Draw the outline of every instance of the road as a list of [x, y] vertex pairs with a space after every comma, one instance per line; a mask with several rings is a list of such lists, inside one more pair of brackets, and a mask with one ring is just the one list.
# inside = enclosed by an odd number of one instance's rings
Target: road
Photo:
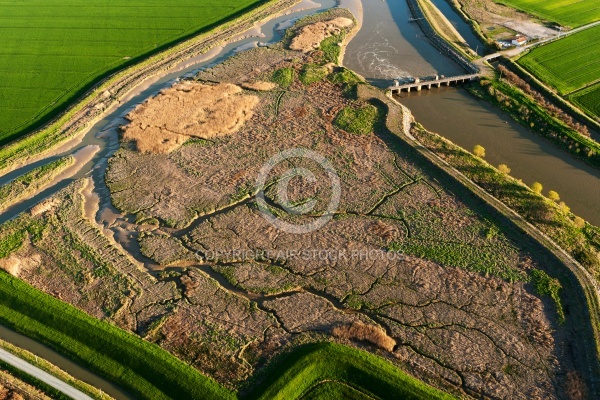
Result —
[[92, 398], [79, 390], [75, 388], [35, 366], [27, 362], [7, 351], [3, 349], [0, 349], [0, 360], [1, 360], [47, 384], [75, 400], [93, 400]]

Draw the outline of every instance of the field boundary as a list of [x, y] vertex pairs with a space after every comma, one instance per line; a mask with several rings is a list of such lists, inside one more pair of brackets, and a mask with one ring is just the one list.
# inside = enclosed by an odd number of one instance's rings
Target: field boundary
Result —
[[215, 28], [197, 35], [149, 57], [132, 66], [128, 67], [113, 74], [100, 81], [58, 115], [42, 127], [12, 142], [0, 147], [0, 175], [5, 174], [44, 154], [60, 143], [72, 138], [101, 119], [106, 113], [119, 104], [121, 99], [145, 80], [174, 68], [184, 61], [205, 53], [211, 49], [252, 28], [256, 22], [274, 17], [300, 0], [267, 0], [264, 4], [259, 5], [242, 15], [223, 23]]

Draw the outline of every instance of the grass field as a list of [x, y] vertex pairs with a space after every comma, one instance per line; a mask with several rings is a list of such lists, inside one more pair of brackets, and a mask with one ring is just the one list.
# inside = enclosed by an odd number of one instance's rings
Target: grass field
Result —
[[114, 1], [98, 0], [81, 1], [35, 0], [25, 1], [8, 0], [0, 3], [0, 97], [0, 145], [45, 122], [67, 105], [103, 76], [183, 38], [206, 29], [263, 1], [259, 0], [224, 0], [217, 2], [209, 0], [179, 0], [167, 3], [156, 0], [118, 0]]
[[594, 85], [574, 93], [568, 98], [573, 102], [590, 114], [600, 118], [600, 82]]
[[279, 399], [336, 399], [347, 398], [366, 399], [370, 398], [393, 399], [454, 399], [454, 397], [435, 389], [408, 375], [381, 358], [366, 352], [331, 343], [318, 343], [303, 346], [271, 365], [267, 370], [263, 381], [248, 397], [252, 399], [274, 400]]
[[554, 87], [563, 95], [567, 94], [600, 80], [600, 25], [535, 49], [517, 61], [517, 62], [545, 82]]
[[546, 20], [557, 22], [565, 26], [575, 27], [596, 21], [600, 18], [600, 0], [501, 0], [497, 2], [522, 10]]

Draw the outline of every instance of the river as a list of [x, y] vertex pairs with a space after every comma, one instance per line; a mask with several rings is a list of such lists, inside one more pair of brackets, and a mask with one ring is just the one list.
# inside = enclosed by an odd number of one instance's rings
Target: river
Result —
[[[468, 150], [478, 143], [486, 148], [486, 160], [496, 166], [503, 162], [512, 169], [512, 175], [528, 184], [538, 181], [543, 184], [545, 194], [549, 190], [557, 191], [573, 212], [595, 225], [600, 225], [600, 172], [551, 145], [547, 141], [517, 124], [506, 114], [484, 102], [474, 98], [466, 90], [459, 88], [441, 88], [417, 92], [403, 93], [397, 99], [411, 110], [416, 120], [429, 130], [445, 137]], [[405, 0], [363, 0], [365, 25], [348, 46], [345, 65], [359, 73], [370, 82], [381, 87], [391, 86], [393, 79], [402, 76], [422, 76], [437, 73], [447, 75], [464, 73], [453, 62], [438, 52], [422, 34], [417, 25], [409, 22], [410, 13]], [[444, 0], [432, 0], [461, 33], [470, 28]], [[466, 35], [465, 39], [471, 44], [473, 39]]]
[[[488, 161], [495, 165], [506, 163], [512, 168], [514, 176], [528, 182], [541, 181], [547, 189], [557, 190], [574, 212], [600, 226], [600, 173], [551, 146], [542, 139], [516, 124], [507, 116], [483, 102], [475, 99], [462, 89], [444, 88], [403, 95], [399, 99], [412, 110], [416, 119], [427, 128], [440, 134], [468, 149], [479, 143], [486, 148]], [[447, 75], [459, 74], [463, 71], [431, 45], [416, 24], [409, 22], [410, 14], [406, 0], [363, 0], [364, 15], [362, 28], [348, 46], [344, 64], [366, 78], [369, 82], [382, 87], [389, 86], [394, 78], [405, 76], [423, 76], [437, 73]], [[75, 179], [92, 175], [100, 196], [101, 209], [111, 205], [103, 182], [106, 162], [119, 146], [116, 127], [125, 122], [123, 118], [134, 107], [182, 77], [191, 76], [203, 68], [209, 67], [246, 48], [279, 40], [282, 34], [280, 28], [289, 24], [291, 20], [335, 6], [335, 0], [321, 0], [318, 7], [275, 18], [261, 26], [262, 36], [243, 39], [211, 52], [207, 59], [163, 76], [133, 93], [118, 107], [91, 128], [80, 142], [54, 155], [0, 177], [0, 186], [37, 166], [45, 164], [61, 156], [74, 153], [87, 146], [98, 146], [100, 150], [79, 172], [28, 200], [14, 206], [0, 216], [0, 223], [7, 221], [63, 188]], [[116, 398], [128, 397], [120, 389], [74, 364], [65, 361], [51, 349], [32, 343], [0, 327], [0, 337], [26, 349], [62, 367], [75, 377], [93, 384]], [[433, 0], [471, 45], [476, 42], [465, 31], [466, 23], [452, 10], [452, 16], [444, 5], [445, 0]]]

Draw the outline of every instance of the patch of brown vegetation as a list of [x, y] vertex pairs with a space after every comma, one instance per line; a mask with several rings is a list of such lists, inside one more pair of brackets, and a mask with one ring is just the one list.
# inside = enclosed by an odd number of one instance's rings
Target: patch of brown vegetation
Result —
[[191, 137], [207, 139], [231, 134], [239, 130], [247, 119], [253, 115], [253, 110], [259, 100], [257, 96], [241, 95], [242, 88], [233, 84], [225, 83], [210, 85], [193, 82], [184, 82], [163, 91], [158, 95], [139, 106], [126, 117], [131, 123], [123, 128], [123, 138], [127, 141], [135, 141], [138, 152], [147, 153], [169, 153], [180, 146]]
[[40, 264], [41, 258], [39, 255], [35, 254], [28, 258], [22, 258], [12, 255], [6, 258], [0, 259], [0, 269], [5, 271], [14, 276], [18, 277], [23, 269], [28, 269]]
[[36, 216], [44, 213], [56, 207], [60, 202], [56, 199], [49, 199], [38, 204], [31, 209], [30, 212], [32, 216]]
[[244, 89], [258, 91], [269, 91], [277, 87], [277, 84], [273, 83], [274, 82], [258, 81], [247, 81], [249, 82], [244, 82], [239, 85]]
[[350, 26], [354, 23], [351, 19], [343, 17], [338, 17], [328, 21], [318, 22], [302, 27], [297, 35], [293, 39], [290, 45], [290, 49], [305, 52], [309, 52], [317, 49], [322, 41], [328, 37], [336, 35], [340, 33], [342, 29]]
[[350, 340], [366, 341], [371, 343], [382, 349], [392, 352], [396, 345], [396, 341], [386, 334], [386, 333], [382, 328], [362, 323], [358, 321], [354, 321], [349, 325], [345, 325], [337, 326], [332, 329], [332, 333], [334, 337]]
[[569, 371], [566, 376], [565, 389], [568, 399], [573, 400], [582, 400], [588, 398], [587, 392], [587, 388], [583, 380], [579, 374], [575, 371]]

